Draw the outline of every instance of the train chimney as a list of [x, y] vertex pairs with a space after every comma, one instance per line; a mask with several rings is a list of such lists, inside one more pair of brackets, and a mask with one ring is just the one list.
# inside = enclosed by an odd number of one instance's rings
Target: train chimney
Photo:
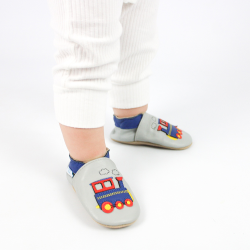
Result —
[[117, 180], [119, 184], [120, 188], [124, 188], [123, 181], [122, 182], [123, 177], [116, 177]]

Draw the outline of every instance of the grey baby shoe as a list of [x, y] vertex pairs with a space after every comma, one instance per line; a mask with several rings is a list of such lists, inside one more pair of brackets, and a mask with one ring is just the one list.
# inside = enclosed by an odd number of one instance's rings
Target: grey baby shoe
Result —
[[191, 136], [186, 132], [180, 129], [176, 126], [174, 126], [163, 120], [151, 115], [147, 113], [143, 113], [145, 114], [140, 114], [134, 117], [128, 118], [123, 118], [119, 119], [118, 117], [114, 116], [115, 127], [111, 133], [111, 139], [117, 142], [128, 144], [139, 145], [145, 145], [164, 148], [169, 149], [186, 149], [191, 146], [192, 142]]
[[113, 161], [109, 159], [109, 151], [105, 156], [91, 161], [85, 164], [75, 160], [70, 157], [70, 162], [67, 171], [67, 178], [72, 185], [77, 194], [82, 204], [90, 215], [95, 221], [103, 226], [110, 228], [121, 228], [126, 227], [135, 222], [139, 215], [140, 209], [137, 201], [133, 193], [121, 174], [117, 169]]

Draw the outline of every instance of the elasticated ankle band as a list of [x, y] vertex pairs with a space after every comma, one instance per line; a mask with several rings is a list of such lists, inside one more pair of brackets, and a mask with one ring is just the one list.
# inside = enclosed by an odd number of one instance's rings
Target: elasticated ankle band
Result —
[[[73, 177], [81, 167], [85, 165], [85, 163], [81, 161], [77, 161], [72, 158], [71, 157], [69, 154], [70, 162], [68, 168], [68, 174], [69, 174]], [[109, 158], [110, 158], [109, 151], [109, 149], [108, 149], [104, 157]]]
[[134, 117], [128, 118], [120, 118], [122, 119], [117, 118], [114, 114], [114, 118], [115, 126], [120, 128], [123, 129], [134, 129], [138, 127], [143, 115], [144, 114], [140, 114]]

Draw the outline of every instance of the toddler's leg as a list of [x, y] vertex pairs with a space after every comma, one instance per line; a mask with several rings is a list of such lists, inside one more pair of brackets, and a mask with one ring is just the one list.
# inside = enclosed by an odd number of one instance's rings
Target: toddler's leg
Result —
[[114, 109], [115, 116], [124, 117], [134, 116], [140, 113], [143, 113], [147, 111], [147, 105], [149, 101], [149, 77], [151, 73], [150, 65], [155, 55], [157, 48], [157, 43], [156, 22], [158, 6], [158, 0], [138, 0], [136, 4], [124, 4], [122, 11], [121, 20], [123, 31], [121, 38], [121, 57], [117, 71], [112, 76], [112, 90], [110, 94], [111, 105]]
[[102, 157], [104, 156], [106, 152], [106, 148], [104, 136], [104, 127], [89, 129], [74, 128], [66, 126], [60, 124], [61, 129], [64, 139], [65, 143], [67, 147], [71, 157], [76, 160], [85, 162], [85, 163], [97, 158]]
[[54, 43], [57, 49], [56, 58], [57, 65], [54, 68], [54, 99], [55, 111], [57, 119], [61, 125], [61, 129], [68, 149], [72, 157], [78, 160], [87, 161], [104, 155], [106, 151], [103, 128], [105, 120], [105, 113], [107, 94], [111, 87], [110, 77], [116, 71], [120, 55], [120, 38], [122, 31], [122, 27], [119, 21], [122, 8], [123, 0], [49, 0], [52, 17], [51, 25], [55, 31], [55, 39]]
[[82, 204], [94, 220], [107, 227], [118, 228], [128, 226], [135, 222], [139, 215], [140, 209], [133, 193], [112, 160], [109, 159], [109, 153], [106, 149], [103, 129], [105, 113], [107, 92], [112, 88], [110, 78], [117, 68], [120, 55], [120, 37], [123, 30], [120, 21], [123, 0], [49, 0], [52, 14], [52, 25], [56, 32], [55, 44], [58, 51], [56, 55], [57, 65], [54, 70], [55, 81], [54, 86], [56, 115], [61, 127], [62, 132], [71, 157], [67, 170], [67, 178], [74, 188]]
[[147, 145], [171, 149], [186, 149], [191, 145], [192, 141], [191, 136], [177, 127], [165, 121], [147, 113], [147, 105], [149, 102], [149, 88], [150, 64], [155, 54], [157, 47], [156, 21], [158, 5], [158, 0], [138, 0], [135, 5], [125, 4], [122, 11], [121, 21], [123, 28], [123, 33], [121, 39], [121, 58], [118, 69], [112, 76], [111, 106], [114, 108], [114, 117], [115, 127], [111, 133], [111, 138], [118, 142], [137, 145]]

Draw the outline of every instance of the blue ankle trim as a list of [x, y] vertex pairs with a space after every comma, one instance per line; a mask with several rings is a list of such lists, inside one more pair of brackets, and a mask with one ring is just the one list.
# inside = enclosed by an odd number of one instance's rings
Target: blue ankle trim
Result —
[[123, 129], [133, 129], [138, 127], [143, 115], [144, 114], [140, 114], [136, 116], [131, 118], [123, 118], [121, 119], [117, 118], [114, 114], [114, 118], [115, 126], [120, 128]]
[[[72, 177], [74, 176], [81, 167], [85, 165], [85, 163], [80, 161], [77, 161], [72, 158], [71, 157], [69, 154], [70, 162], [68, 167], [70, 171], [71, 170]], [[104, 157], [109, 158], [110, 158], [109, 150], [108, 150]]]

